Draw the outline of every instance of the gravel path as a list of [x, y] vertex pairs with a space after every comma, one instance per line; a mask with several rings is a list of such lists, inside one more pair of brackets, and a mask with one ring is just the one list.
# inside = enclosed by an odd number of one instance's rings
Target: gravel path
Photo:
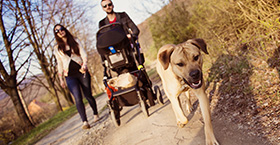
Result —
[[[130, 107], [124, 107], [121, 113], [121, 124], [119, 127], [115, 127], [111, 121], [108, 108], [106, 109], [100, 114], [101, 120], [96, 123], [89, 121], [91, 129], [85, 130], [81, 130], [81, 122], [78, 114], [73, 117], [64, 123], [55, 130], [38, 142], [37, 145], [80, 145], [173, 145], [177, 144], [182, 145], [205, 145], [205, 140], [202, 117], [195, 97], [192, 97], [192, 103], [194, 104], [195, 110], [190, 114], [188, 114], [189, 123], [183, 128], [177, 128], [175, 117], [170, 103], [164, 95], [164, 100], [165, 104], [162, 106], [157, 104], [149, 109], [150, 116], [147, 118], [143, 115], [139, 106], [137, 105]], [[241, 128], [237, 125], [232, 123], [227, 123], [220, 118], [212, 118], [213, 127], [217, 139], [221, 145], [259, 145], [270, 144], [266, 141], [261, 139], [256, 136], [252, 136], [247, 133], [248, 131]], [[107, 96], [105, 93], [97, 99], [97, 102], [99, 110], [106, 104]], [[90, 121], [93, 119], [92, 110], [87, 106], [87, 112]]]
[[[36, 145], [63, 145], [61, 144], [69, 145], [69, 143], [73, 142], [77, 142], [77, 141], [82, 139], [84, 134], [88, 134], [92, 131], [97, 129], [101, 124], [99, 123], [106, 118], [104, 118], [105, 111], [99, 115], [101, 116], [99, 117], [103, 117], [99, 122], [95, 123], [93, 123], [93, 113], [89, 105], [87, 105], [86, 108], [87, 115], [91, 129], [85, 130], [82, 129], [82, 122], [78, 113], [68, 120], [59, 126], [59, 127], [52, 131], [46, 136], [38, 142], [37, 141]], [[104, 93], [96, 99], [97, 106], [99, 111], [106, 105], [107, 96], [108, 95]]]

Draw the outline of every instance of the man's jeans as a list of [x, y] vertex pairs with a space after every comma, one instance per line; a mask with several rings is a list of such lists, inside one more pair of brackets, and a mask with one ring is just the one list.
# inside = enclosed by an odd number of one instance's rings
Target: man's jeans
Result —
[[73, 95], [75, 99], [77, 109], [83, 122], [88, 120], [87, 119], [85, 108], [82, 97], [82, 91], [84, 95], [84, 96], [88, 101], [93, 111], [94, 115], [97, 115], [98, 113], [95, 99], [93, 98], [91, 90], [91, 80], [89, 72], [87, 70], [86, 74], [79, 73], [79, 74], [75, 76], [70, 76], [66, 77], [65, 76], [67, 85], [70, 91]]

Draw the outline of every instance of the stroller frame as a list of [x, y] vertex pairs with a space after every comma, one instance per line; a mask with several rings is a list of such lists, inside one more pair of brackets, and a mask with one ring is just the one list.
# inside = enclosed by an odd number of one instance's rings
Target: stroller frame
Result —
[[[124, 64], [132, 63], [138, 70], [129, 71], [129, 73], [137, 76], [137, 80], [135, 85], [131, 87], [117, 91], [113, 91], [108, 85], [108, 79], [103, 79], [103, 82], [106, 88], [108, 88], [112, 95], [107, 97], [111, 98], [107, 102], [108, 107], [111, 118], [113, 122], [116, 127], [120, 125], [120, 112], [123, 106], [131, 106], [139, 104], [144, 115], [144, 116], [148, 117], [149, 115], [147, 100], [148, 100], [150, 106], [156, 105], [154, 101], [155, 99], [160, 105], [164, 105], [163, 100], [159, 87], [155, 85], [152, 90], [152, 83], [149, 78], [143, 65], [144, 61], [144, 55], [140, 51], [140, 46], [138, 40], [134, 41], [133, 38], [128, 42], [132, 43], [133, 47], [129, 44], [129, 48], [122, 48], [122, 50], [116, 50], [121, 53], [126, 61], [123, 61]], [[107, 35], [106, 33], [111, 34], [107, 36], [109, 36], [114, 33], [109, 31], [114, 31], [114, 27], [121, 27], [124, 34], [124, 32], [121, 23], [114, 23], [103, 26], [99, 29], [96, 36], [97, 40], [97, 49], [100, 55], [101, 55], [102, 61], [107, 61], [108, 64], [105, 63], [105, 71], [108, 67], [110, 71], [113, 70], [116, 65], [114, 66], [110, 60], [110, 55], [114, 55], [108, 51], [103, 54], [105, 49], [112, 45], [120, 43], [129, 39], [125, 36], [122, 40], [122, 35], [115, 39], [108, 39], [108, 46], [102, 39]], [[127, 57], [132, 57], [134, 62], [129, 62]], [[110, 40], [115, 41], [120, 38], [120, 42], [110, 42]], [[125, 53], [124, 49], [128, 49], [129, 53]], [[141, 81], [143, 85], [141, 87], [138, 82]], [[104, 29], [106, 29], [104, 33], [100, 34]], [[118, 32], [115, 33], [118, 35]], [[101, 35], [105, 35], [104, 37]], [[111, 74], [110, 75], [111, 78]]]

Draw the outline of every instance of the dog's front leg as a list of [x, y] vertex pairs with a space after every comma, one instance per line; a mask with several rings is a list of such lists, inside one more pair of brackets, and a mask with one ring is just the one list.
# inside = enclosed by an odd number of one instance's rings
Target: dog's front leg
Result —
[[189, 112], [187, 113], [192, 113], [190, 112], [194, 109], [193, 108], [190, 101], [190, 90], [189, 90], [185, 92], [186, 98], [186, 110]]
[[181, 127], [185, 127], [183, 126], [188, 123], [188, 119], [185, 116], [181, 107], [181, 104], [180, 104], [178, 96], [177, 97], [175, 92], [174, 94], [172, 93], [166, 93], [166, 94], [170, 101], [174, 112], [177, 120], [177, 123], [178, 127], [183, 128]]
[[216, 139], [214, 135], [211, 121], [210, 112], [210, 106], [209, 101], [204, 90], [204, 85], [203, 87], [199, 89], [194, 91], [195, 95], [198, 97], [201, 110], [205, 125], [205, 126], [204, 130], [205, 128], [206, 144], [209, 145], [219, 145], [219, 144]]

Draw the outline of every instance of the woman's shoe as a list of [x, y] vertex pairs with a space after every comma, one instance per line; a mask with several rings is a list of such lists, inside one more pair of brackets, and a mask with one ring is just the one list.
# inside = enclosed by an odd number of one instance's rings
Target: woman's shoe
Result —
[[93, 123], [94, 121], [94, 123], [100, 120], [99, 116], [98, 115], [94, 115]]
[[87, 121], [84, 121], [83, 124], [82, 129], [89, 129], [90, 127], [90, 126]]

